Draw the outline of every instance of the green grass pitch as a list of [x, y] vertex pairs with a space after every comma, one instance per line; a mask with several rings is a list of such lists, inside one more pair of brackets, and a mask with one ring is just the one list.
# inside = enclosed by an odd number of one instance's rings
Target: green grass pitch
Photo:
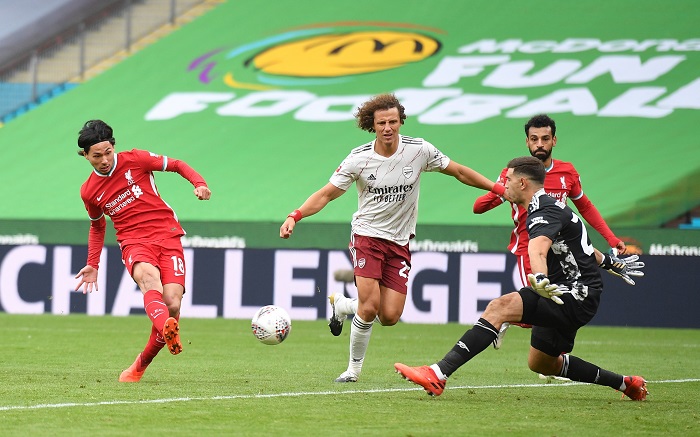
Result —
[[352, 385], [332, 382], [347, 365], [349, 323], [339, 338], [331, 336], [324, 321], [293, 321], [292, 333], [281, 346], [262, 345], [253, 338], [248, 320], [181, 319], [182, 354], [173, 357], [163, 350], [138, 384], [118, 383], [118, 374], [131, 363], [145, 343], [151, 325], [145, 316], [118, 317], [60, 316], [23, 316], [0, 313], [0, 435], [144, 435], [155, 433], [171, 435], [394, 436], [474, 435], [479, 436], [577, 436], [700, 435], [700, 330], [585, 327], [579, 333], [574, 354], [618, 373], [644, 375], [651, 393], [646, 403], [621, 400], [618, 392], [605, 387], [559, 382], [545, 383], [526, 368], [529, 331], [511, 327], [501, 350], [488, 349], [451, 376], [443, 395], [434, 399], [393, 372], [393, 363], [399, 361], [411, 365], [431, 364], [443, 356], [467, 328], [460, 325], [415, 325], [401, 323], [393, 327], [375, 326], [361, 379]]

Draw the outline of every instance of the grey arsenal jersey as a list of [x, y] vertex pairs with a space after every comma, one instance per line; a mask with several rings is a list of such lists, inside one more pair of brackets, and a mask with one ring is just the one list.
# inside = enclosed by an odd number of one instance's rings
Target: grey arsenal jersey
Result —
[[355, 181], [358, 193], [358, 211], [352, 216], [352, 232], [359, 235], [380, 238], [392, 241], [404, 246], [415, 233], [419, 193], [420, 176], [422, 172], [439, 171], [447, 167], [451, 160], [430, 143], [421, 138], [415, 138], [399, 135], [398, 150], [390, 157], [384, 157], [374, 152], [374, 140], [355, 148], [343, 161], [330, 179], [330, 183], [343, 190], [347, 190]]

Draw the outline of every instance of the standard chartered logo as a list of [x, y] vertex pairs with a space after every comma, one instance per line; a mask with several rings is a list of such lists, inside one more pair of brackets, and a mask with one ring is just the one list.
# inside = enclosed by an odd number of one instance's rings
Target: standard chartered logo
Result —
[[109, 209], [112, 208], [117, 205], [125, 199], [132, 194], [132, 193], [131, 189], [127, 189], [126, 191], [121, 194], [115, 199], [109, 202], [104, 206]]
[[130, 189], [128, 189], [123, 193], [121, 194], [115, 199], [106, 204], [105, 207], [108, 215], [112, 216], [116, 214], [120, 211], [127, 206], [132, 203], [143, 194], [143, 192], [139, 185], [132, 185]]

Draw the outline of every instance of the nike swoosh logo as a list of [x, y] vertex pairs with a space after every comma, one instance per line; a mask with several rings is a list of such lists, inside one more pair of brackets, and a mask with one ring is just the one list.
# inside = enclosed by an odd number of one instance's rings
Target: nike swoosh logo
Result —
[[96, 197], [97, 201], [101, 201], [101, 200], [105, 193], [105, 191], [103, 191], [103, 193], [99, 196]]

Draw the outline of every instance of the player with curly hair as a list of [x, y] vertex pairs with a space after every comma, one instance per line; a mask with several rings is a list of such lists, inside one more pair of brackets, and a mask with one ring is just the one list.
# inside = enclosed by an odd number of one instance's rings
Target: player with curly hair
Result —
[[453, 177], [463, 184], [491, 191], [498, 195], [504, 195], [504, 187], [489, 180], [478, 172], [451, 160], [425, 139], [400, 135], [400, 130], [406, 119], [405, 109], [393, 94], [382, 94], [372, 98], [359, 107], [355, 115], [358, 128], [376, 135], [371, 141], [353, 149], [337, 168], [326, 185], [312, 195], [297, 209], [290, 213], [280, 228], [280, 238], [289, 238], [299, 220], [319, 212], [331, 201], [345, 193], [355, 182], [358, 198], [358, 210], [352, 217], [349, 249], [353, 261], [355, 281], [358, 291], [358, 299], [346, 298], [343, 293], [335, 293], [329, 297], [332, 309], [329, 326], [332, 334], [338, 336], [348, 315], [353, 314], [350, 336], [350, 357], [347, 369], [335, 382], [356, 382], [361, 372], [374, 321], [386, 326], [396, 325], [404, 309], [411, 262], [409, 240], [414, 237], [417, 218], [420, 177], [423, 172], [439, 172]]

